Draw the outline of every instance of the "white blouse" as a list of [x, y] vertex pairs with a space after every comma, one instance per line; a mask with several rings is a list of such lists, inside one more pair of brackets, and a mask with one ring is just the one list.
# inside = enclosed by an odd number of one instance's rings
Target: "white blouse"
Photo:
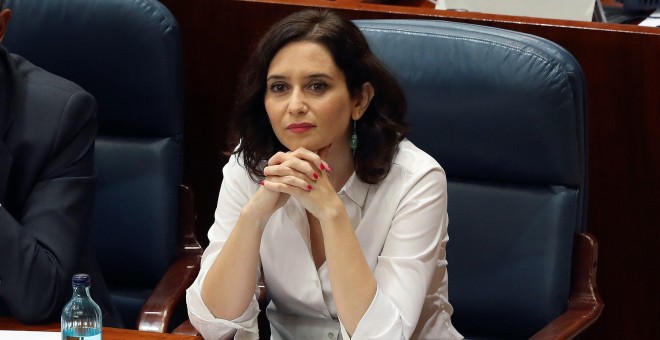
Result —
[[[338, 193], [346, 208], [365, 258], [373, 272], [377, 283], [377, 291], [373, 300], [354, 332], [352, 339], [462, 339], [449, 320], [453, 310], [448, 301], [448, 280], [446, 267], [445, 250], [448, 239], [447, 194], [445, 172], [434, 159], [405, 139], [400, 143], [389, 175], [378, 184], [370, 185], [360, 181], [354, 173]], [[263, 278], [260, 268], [253, 268], [261, 277], [272, 300], [267, 310], [273, 339], [350, 339], [338, 317], [331, 289], [328, 269], [324, 263], [317, 271], [312, 257], [308, 224], [305, 209], [292, 197], [285, 205], [271, 216], [264, 230], [260, 250]], [[210, 243], [203, 255], [200, 272], [196, 280], [187, 291], [188, 314], [192, 323], [205, 339], [256, 339], [258, 335], [257, 318], [259, 311], [257, 300], [258, 290], [255, 286], [255, 298], [242, 316], [235, 320], [216, 319], [202, 301], [201, 293], [205, 275], [221, 250], [237, 220], [242, 208], [259, 187], [233, 155], [223, 170], [224, 177], [215, 214], [215, 221], [208, 233]]]

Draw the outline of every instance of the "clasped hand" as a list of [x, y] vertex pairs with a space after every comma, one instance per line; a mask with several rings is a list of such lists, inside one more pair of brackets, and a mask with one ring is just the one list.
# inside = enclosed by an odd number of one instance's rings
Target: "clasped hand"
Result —
[[278, 152], [269, 159], [268, 164], [264, 169], [265, 180], [261, 183], [262, 187], [257, 194], [269, 197], [263, 200], [264, 208], [272, 213], [283, 206], [290, 197], [294, 197], [313, 215], [320, 220], [333, 209], [333, 199], [338, 201], [335, 189], [329, 179], [328, 175], [333, 169], [325, 162], [328, 146], [316, 153], [303, 148], [287, 152]]

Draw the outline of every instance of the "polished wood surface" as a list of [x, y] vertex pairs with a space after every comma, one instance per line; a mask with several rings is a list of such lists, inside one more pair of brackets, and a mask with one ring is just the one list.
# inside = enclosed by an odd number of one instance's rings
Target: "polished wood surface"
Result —
[[195, 336], [201, 336], [199, 332], [195, 329], [190, 320], [186, 320], [180, 325], [172, 331], [172, 334], [177, 334]]
[[[202, 338], [197, 336], [191, 336], [170, 334], [162, 333], [146, 332], [134, 330], [105, 327], [103, 329], [103, 340], [124, 340], [128, 339], [135, 340], [156, 340], [160, 339], [171, 340], [202, 340]], [[60, 332], [60, 325], [56, 323], [43, 325], [27, 325], [20, 323], [13, 319], [5, 317], [0, 317], [0, 329], [5, 330], [43, 331], [54, 332]]]
[[604, 304], [598, 292], [596, 278], [598, 251], [598, 243], [594, 236], [587, 233], [576, 234], [574, 242], [573, 265], [572, 272], [571, 293], [567, 310], [556, 319], [533, 336], [530, 340], [544, 340], [573, 339], [595, 322], [603, 311]]
[[589, 152], [588, 229], [599, 241], [598, 285], [606, 306], [599, 320], [582, 335], [581, 339], [660, 339], [660, 324], [657, 320], [660, 297], [658, 290], [660, 259], [656, 245], [660, 237], [660, 40], [660, 29], [627, 25], [569, 21], [435, 10], [424, 1], [415, 0], [369, 1], [347, 0], [332, 1], [318, 0], [227, 1], [207, 0], [161, 0], [179, 20], [183, 36], [186, 119], [184, 178], [197, 192], [198, 233], [203, 237], [212, 222], [221, 178], [221, 168], [227, 159], [221, 155], [229, 114], [235, 101], [236, 80], [250, 47], [271, 24], [288, 14], [306, 7], [332, 7], [351, 18], [412, 18], [448, 20], [496, 27], [533, 34], [555, 42], [569, 50], [583, 67], [587, 82], [589, 123]]

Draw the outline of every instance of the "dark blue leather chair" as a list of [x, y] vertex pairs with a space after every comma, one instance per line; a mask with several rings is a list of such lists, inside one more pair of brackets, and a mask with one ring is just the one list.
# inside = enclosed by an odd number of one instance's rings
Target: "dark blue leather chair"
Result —
[[93, 243], [106, 281], [126, 327], [160, 332], [166, 331], [176, 305], [196, 275], [201, 249], [195, 239], [191, 195], [181, 184], [183, 119], [182, 98], [183, 94], [180, 33], [176, 20], [164, 6], [154, 0], [10, 0], [5, 5], [13, 11], [5, 42], [7, 48], [49, 71], [74, 81], [95, 96], [99, 105], [99, 124], [95, 152], [95, 161], [99, 175], [95, 200]]
[[408, 116], [412, 126], [410, 140], [435, 158], [445, 168], [448, 178], [449, 241], [448, 245], [449, 299], [455, 309], [452, 320], [457, 329], [468, 338], [540, 338], [557, 339], [573, 337], [597, 319], [603, 307], [595, 285], [596, 256], [596, 239], [586, 233], [587, 145], [585, 80], [580, 65], [565, 49], [544, 39], [521, 33], [460, 23], [411, 20], [358, 20], [357, 24], [362, 29], [375, 53], [389, 68], [404, 88], [409, 102]]

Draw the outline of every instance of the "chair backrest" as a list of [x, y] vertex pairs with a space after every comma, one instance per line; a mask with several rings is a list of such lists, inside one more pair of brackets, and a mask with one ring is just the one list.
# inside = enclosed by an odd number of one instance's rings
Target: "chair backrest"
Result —
[[447, 252], [449, 279], [449, 298], [455, 310], [452, 319], [459, 332], [469, 338], [528, 338], [564, 311], [569, 297], [573, 236], [585, 228], [586, 159], [586, 89], [581, 68], [574, 58], [560, 46], [539, 37], [504, 30], [461, 23], [409, 20], [357, 20], [356, 24], [362, 29], [376, 55], [385, 63], [402, 85], [409, 101], [408, 118], [412, 125], [411, 141], [434, 157], [445, 168], [448, 178], [449, 241]]
[[99, 177], [96, 192], [94, 217], [93, 244], [109, 288], [126, 326], [132, 327], [143, 302], [174, 259], [177, 234], [177, 192], [181, 177], [182, 157], [182, 85], [180, 32], [174, 17], [162, 4], [154, 0], [9, 0], [6, 5], [14, 11], [4, 43], [12, 53], [20, 54], [42, 68], [76, 82], [95, 96], [99, 105], [99, 124], [95, 152], [95, 160]]

